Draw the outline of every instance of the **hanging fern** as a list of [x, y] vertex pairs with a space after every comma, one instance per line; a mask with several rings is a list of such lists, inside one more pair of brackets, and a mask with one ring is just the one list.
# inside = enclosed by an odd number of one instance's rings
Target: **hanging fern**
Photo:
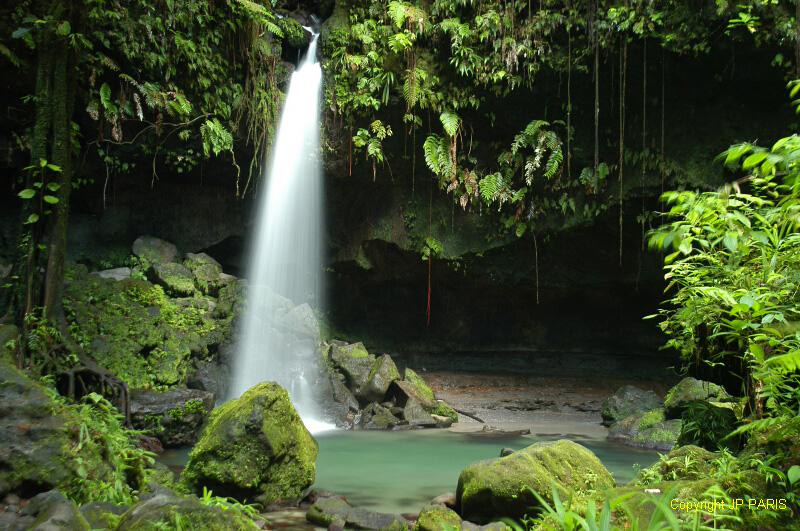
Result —
[[448, 136], [452, 137], [456, 136], [461, 124], [461, 119], [456, 113], [450, 112], [445, 111], [440, 114], [440, 120], [442, 124], [444, 129]]

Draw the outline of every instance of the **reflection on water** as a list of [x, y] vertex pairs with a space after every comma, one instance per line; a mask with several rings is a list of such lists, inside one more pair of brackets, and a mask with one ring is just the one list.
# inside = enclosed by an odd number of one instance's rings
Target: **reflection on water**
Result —
[[459, 472], [469, 463], [498, 456], [503, 447], [519, 449], [538, 441], [570, 438], [592, 450], [602, 460], [620, 484], [629, 481], [634, 475], [633, 464], [647, 466], [657, 460], [657, 453], [629, 448], [600, 440], [578, 436], [541, 435], [502, 437], [432, 430], [408, 432], [363, 432], [339, 431], [317, 435], [320, 449], [317, 465], [317, 488], [346, 496], [353, 505], [379, 511], [396, 513], [416, 512], [432, 498], [446, 492], [455, 492]]
[[[467, 465], [478, 460], [497, 457], [503, 447], [519, 449], [538, 441], [569, 438], [591, 449], [601, 460], [620, 484], [630, 481], [634, 474], [633, 464], [648, 466], [657, 460], [657, 452], [633, 449], [599, 439], [578, 435], [541, 434], [509, 437], [481, 434], [455, 433], [443, 430], [393, 431], [385, 432], [339, 431], [318, 434], [319, 450], [316, 488], [346, 496], [352, 505], [382, 512], [401, 513], [416, 513], [433, 498], [446, 492], [455, 492], [459, 473]], [[188, 450], [167, 450], [158, 460], [176, 470], [186, 462]]]

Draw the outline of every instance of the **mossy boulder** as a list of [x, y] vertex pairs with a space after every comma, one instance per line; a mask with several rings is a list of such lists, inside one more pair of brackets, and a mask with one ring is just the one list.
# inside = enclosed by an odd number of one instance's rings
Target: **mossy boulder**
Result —
[[254, 531], [259, 529], [251, 519], [234, 510], [225, 510], [203, 504], [199, 499], [189, 496], [179, 496], [164, 489], [156, 493], [143, 497], [141, 501], [132, 507], [122, 515], [116, 531], [158, 531], [166, 529], [182, 529], [196, 531]]
[[290, 401], [287, 391], [274, 382], [265, 382], [252, 387], [238, 399], [229, 401], [213, 411], [211, 417], [198, 442], [192, 450], [182, 478], [193, 490], [201, 494], [205, 485], [218, 495], [251, 500], [257, 499], [264, 505], [280, 501], [297, 500], [306, 488], [314, 483], [318, 445], [308, 431]]
[[601, 414], [605, 425], [609, 425], [632, 415], [645, 412], [662, 407], [662, 400], [652, 390], [644, 390], [631, 385], [627, 385], [620, 388], [602, 403]]
[[459, 512], [463, 518], [479, 522], [485, 522], [503, 517], [518, 518], [533, 512], [539, 503], [529, 490], [536, 492], [545, 500], [552, 504], [552, 492], [555, 488], [564, 499], [571, 494], [605, 490], [615, 485], [613, 477], [594, 454], [583, 446], [568, 440], [536, 443], [507, 456], [478, 462], [468, 466], [460, 473], [456, 495]]
[[711, 382], [696, 379], [692, 377], [686, 377], [668, 391], [665, 396], [664, 401], [664, 407], [667, 418], [680, 418], [683, 411], [691, 402], [706, 400], [717, 401], [727, 401], [731, 399], [730, 395], [726, 392], [724, 388]]
[[213, 318], [210, 306], [203, 304], [180, 304], [166, 295], [162, 287], [141, 279], [111, 280], [88, 274], [85, 267], [73, 266], [68, 270], [64, 302], [68, 320], [72, 326], [73, 337], [105, 368], [127, 383], [133, 389], [163, 388], [184, 383], [193, 365], [193, 358], [204, 358], [223, 341], [228, 331], [224, 323]]
[[667, 420], [663, 409], [659, 408], [643, 413], [631, 415], [617, 422], [609, 428], [608, 439], [618, 441], [630, 446], [641, 448], [665, 451], [671, 450], [676, 444], [680, 434], [682, 422], [676, 419]]
[[455, 511], [443, 505], [432, 505], [425, 506], [420, 513], [414, 527], [414, 531], [456, 531], [461, 529], [462, 525], [462, 519]]
[[342, 373], [345, 378], [345, 382], [348, 388], [355, 393], [355, 391], [364, 387], [368, 380], [374, 363], [376, 358], [369, 353], [362, 343], [347, 344], [336, 342], [331, 344], [329, 357], [335, 369]]
[[436, 426], [437, 423], [421, 402], [413, 398], [409, 398], [403, 409], [403, 418], [409, 425], [423, 427], [429, 427]]
[[389, 408], [377, 403], [371, 403], [362, 410], [360, 418], [357, 427], [362, 429], [371, 430], [384, 430], [389, 429], [401, 423], [401, 420], [394, 415]]
[[133, 254], [151, 264], [174, 262], [178, 257], [179, 254], [177, 248], [174, 244], [158, 238], [150, 236], [141, 236], [134, 241], [132, 248]]
[[149, 276], [150, 280], [157, 284], [162, 286], [168, 294], [178, 297], [194, 295], [196, 291], [193, 274], [189, 269], [181, 264], [175, 263], [158, 263], [153, 265], [149, 272]]
[[203, 293], [209, 295], [217, 295], [221, 287], [230, 281], [228, 276], [222, 277], [223, 270], [221, 265], [213, 258], [205, 253], [187, 253], [183, 265], [190, 271], [193, 276], [195, 286]]

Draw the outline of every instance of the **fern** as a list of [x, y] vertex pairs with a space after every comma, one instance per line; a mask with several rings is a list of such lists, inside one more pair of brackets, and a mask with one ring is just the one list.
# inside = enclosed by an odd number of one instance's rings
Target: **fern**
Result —
[[440, 120], [447, 135], [451, 137], [455, 136], [459, 128], [461, 123], [461, 119], [457, 114], [450, 112], [445, 111], [440, 114]]
[[405, 22], [407, 5], [406, 3], [395, 1], [390, 1], [387, 9], [387, 13], [394, 24], [397, 28], [401, 28]]

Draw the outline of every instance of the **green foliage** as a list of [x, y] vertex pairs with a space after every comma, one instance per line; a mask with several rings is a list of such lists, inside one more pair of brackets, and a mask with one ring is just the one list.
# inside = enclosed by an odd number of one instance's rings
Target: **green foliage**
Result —
[[[66, 428], [75, 434], [74, 443], [69, 449], [69, 458], [78, 475], [75, 481], [66, 488], [65, 494], [80, 504], [98, 501], [120, 504], [130, 504], [153, 472], [149, 467], [153, 462], [153, 454], [138, 447], [133, 439], [139, 434], [123, 427], [124, 418], [112, 404], [96, 393], [89, 393], [81, 403], [73, 406], [61, 401], [61, 407], [73, 414]], [[104, 462], [97, 462], [97, 456], [101, 456]]]

